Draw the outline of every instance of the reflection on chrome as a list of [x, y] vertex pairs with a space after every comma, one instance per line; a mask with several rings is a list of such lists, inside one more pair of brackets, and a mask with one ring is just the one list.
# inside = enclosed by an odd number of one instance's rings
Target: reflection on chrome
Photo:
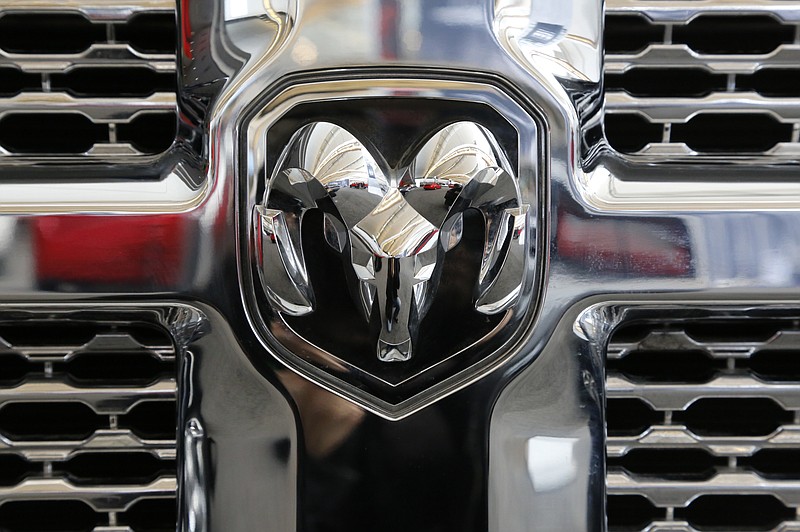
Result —
[[524, 269], [527, 208], [521, 201], [518, 185], [508, 162], [490, 131], [473, 122], [459, 122], [440, 129], [427, 141], [407, 167], [396, 169], [383, 168], [364, 145], [344, 128], [327, 122], [318, 122], [302, 127], [291, 139], [267, 184], [263, 203], [255, 208], [255, 237], [260, 276], [269, 301], [279, 312], [296, 317], [314, 312], [316, 302], [307, 272], [302, 239], [302, 225], [305, 214], [314, 208], [323, 212], [325, 241], [341, 256], [347, 275], [350, 294], [368, 324], [378, 316], [377, 357], [384, 362], [409, 361], [421, 322], [429, 310], [439, 284], [445, 253], [459, 244], [463, 231], [463, 213], [474, 208], [483, 215], [485, 234], [475, 307], [480, 312], [491, 315], [508, 309], [518, 298]]
[[537, 436], [527, 439], [525, 451], [528, 472], [535, 491], [540, 492], [552, 491], [563, 487], [573, 482], [578, 475], [578, 465], [575, 455], [580, 439], [576, 438]]

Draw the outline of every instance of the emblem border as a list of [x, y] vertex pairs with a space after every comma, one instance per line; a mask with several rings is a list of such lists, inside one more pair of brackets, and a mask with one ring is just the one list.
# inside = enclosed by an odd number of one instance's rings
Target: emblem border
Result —
[[[339, 72], [317, 74], [316, 79], [306, 76], [295, 83], [264, 92], [243, 116], [239, 124], [237, 208], [237, 233], [239, 240], [239, 280], [247, 319], [264, 349], [285, 367], [327, 390], [385, 419], [399, 420], [481, 379], [513, 358], [530, 332], [541, 305], [547, 259], [549, 187], [548, 182], [550, 156], [545, 115], [527, 98], [494, 79], [477, 79], [474, 73], [469, 79], [456, 75], [423, 76], [418, 72], [408, 77], [368, 75], [354, 71], [345, 73]], [[266, 164], [267, 132], [280, 118], [298, 105], [347, 99], [388, 98], [392, 97], [438, 99], [486, 105], [508, 121], [516, 131], [518, 140], [517, 177], [523, 199], [531, 205], [530, 240], [533, 244], [518, 308], [523, 310], [515, 320], [515, 331], [487, 356], [394, 404], [315, 365], [288, 348], [271, 330], [257, 300], [258, 280], [255, 275], [254, 240], [250, 214], [256, 202], [257, 179], [261, 179]], [[304, 350], [320, 350], [284, 325], [280, 332], [299, 339]], [[349, 371], [338, 358], [328, 357], [326, 364], [340, 371]]]

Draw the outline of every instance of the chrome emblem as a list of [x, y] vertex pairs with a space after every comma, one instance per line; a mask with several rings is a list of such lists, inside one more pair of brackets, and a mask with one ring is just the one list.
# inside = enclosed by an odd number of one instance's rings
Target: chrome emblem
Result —
[[325, 282], [346, 282], [352, 299], [361, 313], [363, 330], [374, 330], [375, 357], [383, 363], [404, 363], [417, 356], [420, 325], [435, 299], [447, 253], [460, 243], [464, 230], [464, 213], [473, 208], [482, 215], [485, 236], [474, 300], [475, 311], [492, 316], [511, 308], [518, 299], [522, 283], [528, 206], [522, 202], [516, 177], [492, 133], [474, 122], [458, 122], [440, 129], [420, 149], [407, 167], [387, 170], [353, 134], [341, 127], [324, 121], [302, 127], [289, 142], [267, 184], [262, 203], [256, 206], [254, 216], [258, 267], [262, 284], [272, 307], [282, 315], [299, 317], [316, 313], [318, 305], [306, 266], [307, 257], [322, 250], [303, 249], [303, 226], [307, 213], [315, 208], [323, 213], [324, 242], [341, 257], [346, 279], [329, 279]]

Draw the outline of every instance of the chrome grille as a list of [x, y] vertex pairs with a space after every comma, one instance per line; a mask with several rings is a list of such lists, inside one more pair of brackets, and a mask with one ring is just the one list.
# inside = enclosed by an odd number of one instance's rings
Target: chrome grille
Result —
[[0, 321], [0, 531], [43, 530], [147, 531], [175, 529], [175, 389], [175, 351], [167, 334], [150, 326], [111, 322], [13, 321]]
[[175, 1], [155, 0], [74, 2], [70, 1], [8, 0], [0, 4], [0, 159], [64, 156], [90, 160], [107, 157], [134, 159], [143, 155], [164, 152], [173, 142], [176, 128]]
[[606, 46], [606, 135], [612, 147], [627, 154], [674, 159], [703, 157], [728, 160], [732, 157], [769, 157], [775, 160], [797, 158], [800, 149], [800, 4], [781, 0], [756, 2], [735, 0], [716, 1], [674, 0], [610, 0], [607, 4], [605, 40]]
[[792, 319], [760, 320], [735, 319], [641, 323], [623, 328], [612, 338], [608, 348], [607, 393], [608, 517], [610, 530], [751, 530], [794, 531], [800, 529], [800, 322]]

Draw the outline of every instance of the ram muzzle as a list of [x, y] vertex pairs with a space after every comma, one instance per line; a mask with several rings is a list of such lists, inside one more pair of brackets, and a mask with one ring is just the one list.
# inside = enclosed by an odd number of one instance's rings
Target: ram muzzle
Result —
[[303, 217], [314, 208], [323, 212], [325, 242], [342, 257], [347, 279], [327, 279], [323, 282], [347, 282], [351, 296], [368, 324], [379, 320], [376, 348], [378, 359], [387, 362], [410, 360], [421, 324], [436, 294], [447, 252], [459, 244], [464, 230], [464, 213], [475, 208], [483, 217], [485, 232], [474, 309], [487, 315], [506, 311], [518, 298], [523, 276], [527, 207], [521, 202], [517, 181], [491, 133], [477, 123], [459, 122], [442, 128], [429, 139], [406, 166], [395, 169], [379, 163], [362, 142], [344, 128], [320, 121], [300, 128], [282, 154], [266, 186], [263, 203], [255, 209], [255, 231], [259, 273], [269, 301], [278, 312], [297, 317], [314, 312], [316, 303], [306, 264], [306, 256], [320, 251], [304, 248], [302, 240]]

